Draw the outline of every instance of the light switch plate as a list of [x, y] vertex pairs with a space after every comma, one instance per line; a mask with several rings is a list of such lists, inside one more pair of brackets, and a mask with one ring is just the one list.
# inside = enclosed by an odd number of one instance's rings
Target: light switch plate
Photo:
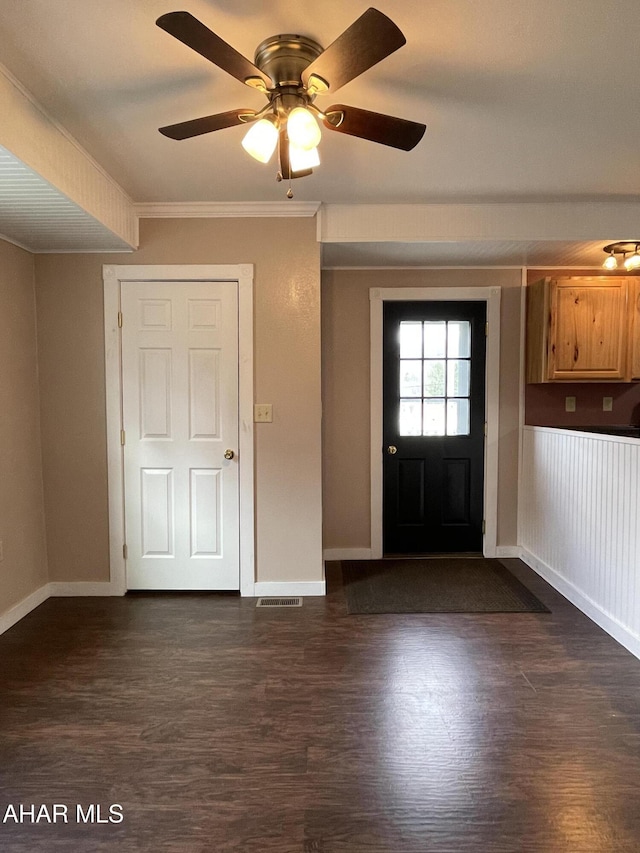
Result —
[[602, 397], [602, 410], [606, 412], [611, 412], [613, 408], [613, 397]]
[[272, 404], [254, 404], [254, 423], [270, 423], [273, 421]]
[[565, 412], [576, 412], [576, 396], [566, 396], [565, 399]]

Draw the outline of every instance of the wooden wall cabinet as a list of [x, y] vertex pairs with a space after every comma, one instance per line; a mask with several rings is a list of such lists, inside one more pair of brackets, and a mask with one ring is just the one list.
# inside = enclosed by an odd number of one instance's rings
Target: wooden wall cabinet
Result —
[[631, 277], [608, 276], [610, 277], [544, 279], [527, 287], [527, 381], [531, 383], [552, 382], [624, 382], [640, 378], [640, 281]]
[[630, 379], [633, 381], [640, 381], [640, 277], [635, 277], [629, 280], [629, 309], [630, 317], [629, 334], [630, 342], [629, 346], [630, 352]]

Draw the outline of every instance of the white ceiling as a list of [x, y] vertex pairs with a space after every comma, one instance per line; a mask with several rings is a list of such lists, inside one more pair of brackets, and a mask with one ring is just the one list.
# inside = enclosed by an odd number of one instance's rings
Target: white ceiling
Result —
[[[640, 10], [637, 0], [377, 0], [376, 6], [401, 26], [408, 44], [332, 96], [317, 100], [320, 107], [338, 101], [427, 123], [427, 135], [414, 151], [407, 153], [326, 131], [321, 144], [322, 165], [313, 176], [294, 182], [296, 200], [354, 204], [567, 201], [637, 201], [640, 197]], [[265, 100], [155, 26], [157, 16], [184, 7], [250, 59], [263, 38], [283, 31], [309, 35], [326, 46], [363, 12], [368, 3], [351, 0], [321, 0], [313, 5], [285, 0], [140, 0], [0, 0], [0, 60], [50, 113], [137, 202], [275, 201], [283, 198], [283, 187], [274, 181], [276, 166], [256, 164], [241, 149], [242, 128], [233, 128], [178, 143], [158, 134], [159, 126], [238, 107], [260, 108]], [[439, 246], [429, 256], [450, 260], [452, 248]], [[488, 257], [506, 258], [487, 247]], [[343, 246], [336, 256], [336, 264], [347, 251]]]

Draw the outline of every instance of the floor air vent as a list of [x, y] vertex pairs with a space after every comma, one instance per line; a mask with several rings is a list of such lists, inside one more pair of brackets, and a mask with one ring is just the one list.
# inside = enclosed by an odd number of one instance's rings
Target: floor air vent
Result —
[[302, 597], [260, 597], [257, 602], [256, 607], [302, 607]]

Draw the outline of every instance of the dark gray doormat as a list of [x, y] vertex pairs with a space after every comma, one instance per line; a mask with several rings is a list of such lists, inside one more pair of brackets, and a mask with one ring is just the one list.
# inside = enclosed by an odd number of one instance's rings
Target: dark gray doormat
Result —
[[456, 612], [551, 612], [526, 587], [497, 560], [471, 557], [390, 559], [363, 561], [342, 561], [342, 570], [349, 614]]

